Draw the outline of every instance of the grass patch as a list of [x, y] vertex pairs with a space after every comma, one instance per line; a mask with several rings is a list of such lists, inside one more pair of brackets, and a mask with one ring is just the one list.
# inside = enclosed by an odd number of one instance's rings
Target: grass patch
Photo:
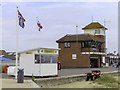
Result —
[[32, 81], [36, 82], [35, 81], [35, 78], [33, 74], [32, 75]]
[[4, 72], [3, 71], [3, 66], [0, 66], [0, 73]]
[[114, 77], [113, 75], [105, 74], [104, 74], [100, 76], [102, 77], [94, 81], [101, 85], [103, 85], [107, 87], [118, 88], [118, 82]]

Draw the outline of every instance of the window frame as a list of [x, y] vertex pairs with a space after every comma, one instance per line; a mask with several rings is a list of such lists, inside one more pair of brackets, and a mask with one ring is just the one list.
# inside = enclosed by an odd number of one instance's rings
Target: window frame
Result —
[[64, 48], [70, 48], [71, 47], [71, 43], [69, 42], [65, 42], [64, 44]]
[[73, 53], [72, 56], [72, 60], [76, 60], [77, 58], [77, 54]]
[[[36, 64], [40, 64], [41, 57], [40, 54], [39, 54], [35, 54], [34, 57], [35, 55], [34, 60], [35, 65]], [[36, 58], [37, 55], [38, 55], [38, 57], [39, 59]]]
[[81, 47], [84, 48], [85, 46], [85, 42], [83, 40], [81, 43]]

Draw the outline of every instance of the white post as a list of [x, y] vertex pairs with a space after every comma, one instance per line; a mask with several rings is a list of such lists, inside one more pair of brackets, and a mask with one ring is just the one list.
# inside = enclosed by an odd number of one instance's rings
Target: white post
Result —
[[39, 76], [41, 76], [41, 50], [40, 48], [39, 53], [40, 57], [38, 58], [40, 58], [39, 67]]
[[19, 35], [18, 37], [19, 33], [18, 30], [19, 32], [18, 21], [18, 8], [17, 6], [16, 19], [16, 64], [15, 75], [15, 79], [17, 79], [17, 75], [18, 67], [18, 49], [19, 47], [18, 48], [19, 44]]

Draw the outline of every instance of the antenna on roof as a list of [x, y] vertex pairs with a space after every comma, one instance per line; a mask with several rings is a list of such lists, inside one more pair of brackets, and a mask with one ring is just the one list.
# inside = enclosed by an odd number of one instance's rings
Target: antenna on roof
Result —
[[78, 44], [78, 25], [76, 25], [76, 47]]
[[76, 34], [78, 34], [78, 25], [76, 25]]
[[110, 23], [111, 22], [105, 19], [104, 20], [104, 26], [106, 26], [106, 23]]
[[[111, 22], [110, 20], [104, 19], [104, 27], [106, 27], [107, 26], [110, 31], [110, 25], [109, 25]], [[108, 23], [109, 23], [109, 24], [108, 24]]]
[[104, 28], [106, 25], [106, 19], [104, 19]]
[[91, 16], [91, 20], [93, 23], [93, 16]]

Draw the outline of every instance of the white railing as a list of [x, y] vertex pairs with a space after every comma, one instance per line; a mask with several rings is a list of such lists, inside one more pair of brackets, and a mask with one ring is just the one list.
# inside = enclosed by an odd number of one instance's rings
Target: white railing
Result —
[[94, 54], [105, 55], [105, 53], [99, 52], [81, 52], [81, 54]]

